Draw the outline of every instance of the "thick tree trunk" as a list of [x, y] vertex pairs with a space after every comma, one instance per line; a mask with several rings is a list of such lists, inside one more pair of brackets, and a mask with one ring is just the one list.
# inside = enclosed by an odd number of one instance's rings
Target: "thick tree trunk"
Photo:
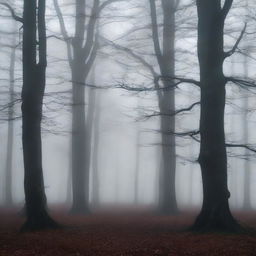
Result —
[[[22, 228], [23, 231], [30, 230], [39, 230], [41, 229], [57, 227], [57, 225], [49, 216], [47, 212], [46, 197], [44, 187], [42, 164], [41, 122], [42, 116], [42, 107], [45, 84], [46, 56], [45, 4], [45, 0], [39, 0], [38, 7], [36, 1], [29, 0], [24, 2], [23, 29], [23, 77], [22, 100], [22, 135], [23, 151], [25, 174], [24, 184], [25, 192], [26, 211], [27, 219]], [[39, 62], [37, 63], [37, 28], [38, 26], [39, 44]]]
[[202, 0], [198, 0], [197, 5], [199, 21], [198, 24], [198, 53], [200, 68], [201, 98], [200, 132], [201, 138], [199, 161], [201, 167], [203, 186], [203, 196], [204, 194], [202, 209], [193, 226], [192, 229], [196, 230], [205, 231], [217, 230], [224, 231], [234, 231], [238, 229], [238, 225], [230, 212], [228, 200], [230, 196], [227, 185], [227, 159], [225, 142], [224, 121], [225, 95], [225, 88], [226, 80], [224, 76], [222, 68], [224, 59], [223, 44], [223, 36], [224, 18], [222, 14], [221, 1]]

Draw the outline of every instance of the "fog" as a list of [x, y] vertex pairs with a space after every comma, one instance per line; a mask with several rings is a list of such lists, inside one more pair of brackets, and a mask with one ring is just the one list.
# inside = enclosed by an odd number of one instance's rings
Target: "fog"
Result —
[[[176, 148], [175, 192], [179, 210], [199, 210], [202, 204], [203, 197], [201, 171], [198, 161], [200, 145], [200, 135], [189, 133], [199, 130], [200, 105], [189, 108], [192, 104], [200, 101], [200, 88], [185, 81], [175, 86], [175, 112], [184, 109], [175, 115], [175, 131], [161, 131], [160, 116], [166, 115], [159, 108], [158, 92], [165, 87], [159, 78], [160, 89], [154, 88], [154, 79], [151, 68], [160, 76], [164, 77], [159, 67], [152, 38], [150, 8], [148, 1], [130, 1], [114, 1], [103, 9], [97, 19], [93, 34], [93, 42], [98, 41], [97, 54], [84, 81], [77, 81], [84, 89], [84, 102], [86, 130], [91, 141], [89, 159], [84, 151], [84, 159], [89, 162], [89, 207], [95, 211], [100, 208], [109, 207], [146, 207], [157, 208], [161, 189], [161, 170], [163, 166], [161, 133], [176, 133], [175, 144], [167, 146]], [[64, 38], [53, 1], [46, 1], [47, 59], [46, 85], [43, 103], [42, 138], [42, 155], [44, 186], [49, 207], [64, 206], [69, 209], [72, 205], [72, 105], [77, 104], [72, 101], [72, 75], [67, 48], [73, 47], [76, 25], [75, 1], [58, 0], [58, 4], [61, 11], [68, 37]], [[225, 125], [226, 143], [238, 145], [233, 147], [227, 147], [228, 163], [228, 184], [231, 196], [229, 202], [232, 209], [244, 209], [244, 201], [249, 195], [250, 211], [256, 207], [255, 147], [256, 137], [254, 132], [255, 122], [255, 91], [254, 87], [255, 71], [255, 25], [250, 17], [252, 11], [245, 9], [243, 1], [234, 1], [234, 6], [231, 10], [226, 21], [224, 42], [225, 50], [232, 49], [246, 21], [247, 27], [237, 51], [224, 63], [224, 72], [226, 76], [241, 77], [250, 80], [253, 86], [242, 86], [227, 83], [226, 90]], [[22, 208], [25, 203], [24, 186], [24, 169], [22, 147], [21, 97], [22, 79], [22, 27], [10, 15], [10, 10], [3, 5], [0, 11], [0, 44], [1, 48], [0, 69], [1, 124], [0, 173], [0, 202], [3, 207], [13, 207]], [[199, 80], [199, 65], [197, 57], [197, 19], [196, 6], [190, 1], [180, 0], [180, 7], [176, 12], [175, 57], [175, 78]], [[10, 184], [12, 203], [6, 202], [7, 185], [6, 181], [8, 130], [10, 123], [14, 125]], [[159, 32], [160, 51], [163, 47], [163, 12], [160, 1], [155, 1]], [[88, 34], [91, 12], [94, 1], [88, 1], [84, 16], [86, 17], [83, 44], [90, 39]], [[14, 87], [13, 100], [10, 100], [10, 66], [12, 50], [15, 49]], [[17, 14], [22, 17], [22, 1], [18, 0], [4, 1], [11, 5]], [[98, 183], [95, 189], [94, 176], [95, 168], [94, 155], [96, 153]], [[92, 196], [98, 189], [99, 201], [96, 205]], [[77, 138], [88, 142], [88, 136]], [[244, 182], [247, 173], [249, 177], [249, 183]], [[88, 116], [92, 107], [92, 120]], [[70, 49], [74, 58], [76, 50]], [[98, 115], [98, 129], [96, 125], [96, 115]], [[92, 96], [95, 102], [90, 107]], [[97, 153], [94, 151], [98, 139]], [[10, 121], [10, 108], [13, 114]]]

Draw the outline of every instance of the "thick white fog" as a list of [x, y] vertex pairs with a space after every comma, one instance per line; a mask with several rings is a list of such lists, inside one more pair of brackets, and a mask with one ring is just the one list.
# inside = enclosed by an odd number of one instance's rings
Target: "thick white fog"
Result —
[[[109, 204], [133, 204], [135, 195], [136, 158], [138, 154], [136, 147], [139, 143], [138, 202], [143, 205], [156, 204], [158, 199], [159, 173], [161, 162], [161, 141], [159, 129], [159, 116], [146, 117], [159, 111], [155, 90], [138, 91], [122, 89], [121, 86], [144, 88], [153, 88], [152, 77], [148, 69], [135, 59], [128, 52], [109, 45], [102, 38], [102, 44], [87, 83], [85, 108], [88, 108], [88, 90], [95, 90], [100, 102], [95, 102], [100, 110], [98, 163], [100, 203], [104, 205]], [[47, 1], [48, 66], [42, 129], [43, 151], [43, 167], [47, 199], [50, 204], [58, 204], [71, 203], [69, 197], [70, 189], [71, 151], [70, 147], [71, 123], [71, 79], [67, 56], [66, 44], [61, 38], [59, 22], [52, 1]], [[143, 29], [150, 21], [149, 7], [145, 3], [134, 1], [115, 3], [105, 10], [98, 22], [101, 35], [113, 43], [133, 50], [147, 60], [159, 72], [154, 55], [150, 27]], [[202, 184], [200, 170], [197, 160], [199, 152], [199, 143], [188, 136], [176, 136], [176, 160], [176, 189], [178, 204], [181, 209], [188, 207], [199, 207], [202, 201]], [[248, 123], [248, 144], [255, 145], [256, 141], [255, 128], [255, 92], [232, 85], [228, 85], [225, 124], [227, 142], [244, 143], [244, 122]], [[176, 76], [198, 79], [199, 73], [196, 49], [196, 8], [192, 6], [179, 11], [177, 15], [176, 50]], [[15, 99], [20, 99], [21, 85], [21, 28], [9, 16], [9, 11], [1, 8], [1, 23], [0, 94], [3, 107], [8, 101], [8, 73], [12, 40], [13, 36], [11, 32], [15, 32], [18, 46], [16, 52], [15, 79]], [[255, 154], [243, 148], [228, 148], [228, 171], [231, 194], [230, 202], [232, 207], [241, 207], [244, 199], [244, 165], [247, 160], [250, 166], [251, 204], [255, 207], [256, 193]], [[21, 135], [20, 102], [14, 104], [15, 114], [14, 127], [12, 173], [12, 193], [15, 203], [24, 204], [23, 180], [24, 172], [22, 154]], [[255, 78], [255, 61], [251, 43], [254, 38], [249, 32], [251, 28], [248, 24], [248, 33], [241, 42], [240, 48], [249, 48], [251, 58], [247, 58], [247, 72], [244, 63], [245, 57], [238, 52], [224, 64], [225, 74], [238, 76]], [[238, 38], [246, 17], [242, 7], [238, 5], [233, 8], [226, 22], [225, 46], [228, 50]], [[175, 91], [175, 105], [177, 110], [188, 107], [199, 100], [199, 90], [191, 84], [180, 84]], [[1, 185], [0, 202], [4, 204], [5, 190], [5, 171], [7, 136], [7, 111], [1, 111], [1, 120], [0, 175]], [[199, 129], [199, 105], [189, 111], [176, 115], [176, 131], [180, 133]], [[73, 36], [74, 30], [73, 1], [59, 1], [68, 33]], [[21, 14], [21, 1], [15, 0], [15, 10]], [[92, 171], [90, 177], [90, 190], [92, 193]], [[181, 1], [181, 6], [185, 6], [190, 1]], [[160, 12], [159, 17], [160, 25], [162, 16]], [[161, 24], [158, 32], [162, 34]]]

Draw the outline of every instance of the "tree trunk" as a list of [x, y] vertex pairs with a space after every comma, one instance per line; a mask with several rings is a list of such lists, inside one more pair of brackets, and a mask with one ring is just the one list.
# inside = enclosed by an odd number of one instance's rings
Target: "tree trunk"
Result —
[[[162, 145], [163, 161], [162, 178], [160, 188], [163, 191], [158, 194], [162, 195], [159, 202], [160, 203], [159, 208], [160, 212], [164, 214], [177, 214], [178, 210], [176, 199], [175, 183], [176, 161], [175, 133], [175, 116], [170, 115], [170, 116], [163, 115], [161, 117], [160, 124], [162, 136]], [[159, 106], [161, 113], [168, 113], [172, 114], [175, 110], [175, 92], [172, 79], [171, 78], [175, 76], [175, 12], [174, 1], [162, 0], [162, 6], [164, 18], [163, 35], [163, 52], [160, 64], [160, 69], [164, 86], [169, 89], [163, 91]]]
[[[85, 214], [89, 214], [89, 176], [91, 147], [91, 138], [90, 127], [87, 121], [92, 118], [88, 115], [86, 121], [85, 104], [85, 92], [86, 80], [96, 57], [98, 46], [98, 44], [95, 31], [96, 21], [99, 14], [99, 0], [94, 0], [92, 10], [90, 16], [86, 13], [86, 0], [75, 0], [75, 34], [71, 41], [67, 32], [63, 16], [62, 14], [57, 0], [54, 0], [54, 4], [59, 20], [62, 35], [67, 44], [67, 54], [72, 76], [72, 180], [73, 202], [71, 213]], [[89, 96], [89, 106], [91, 99], [89, 94]], [[88, 23], [85, 22], [88, 17]]]
[[[194, 178], [194, 163], [191, 162], [189, 165], [189, 168], [188, 173], [189, 171], [188, 180], [189, 184], [188, 185], [188, 201], [187, 205], [191, 207], [193, 207], [193, 190]], [[193, 155], [194, 147], [193, 138], [189, 146], [189, 156], [192, 161]]]
[[198, 20], [198, 55], [200, 67], [201, 101], [200, 128], [201, 139], [199, 161], [201, 168], [203, 187], [203, 196], [204, 194], [202, 209], [192, 228], [193, 230], [208, 231], [214, 230], [227, 231], [234, 231], [238, 229], [238, 225], [230, 212], [228, 200], [230, 196], [227, 185], [227, 159], [225, 142], [224, 121], [225, 95], [225, 88], [226, 80], [223, 73], [223, 63], [224, 59], [223, 42], [223, 29], [225, 20], [220, 0], [216, 1], [208, 0], [197, 0]]
[[100, 105], [101, 99], [101, 92], [99, 91], [96, 95], [96, 106], [94, 120], [94, 144], [92, 156], [92, 183], [93, 181], [92, 190], [92, 199], [93, 203], [97, 206], [99, 204], [100, 200], [99, 188], [100, 184], [99, 175], [98, 163], [99, 159], [99, 148], [100, 128], [100, 123], [101, 109]]
[[[88, 182], [86, 191], [88, 199], [89, 201], [89, 192], [90, 188], [89, 179], [91, 166], [92, 148], [92, 141], [93, 129], [93, 125], [95, 113], [95, 103], [96, 93], [96, 89], [92, 88], [89, 88], [88, 99], [87, 117], [86, 121], [87, 125], [86, 142], [86, 167], [85, 171], [87, 176], [86, 178]], [[94, 83], [94, 77], [93, 77], [91, 81], [92, 83], [93, 85]], [[95, 75], [93, 73], [92, 76], [94, 76]]]
[[74, 58], [72, 73], [72, 95], [73, 99], [72, 108], [72, 180], [73, 202], [71, 212], [73, 213], [84, 214], [89, 212], [89, 200], [87, 190], [89, 181], [87, 180], [86, 167], [86, 142], [87, 144], [86, 137], [85, 110], [85, 86], [84, 67], [83, 63], [79, 61], [79, 52], [78, 56]]
[[[32, 0], [28, 0], [24, 2], [23, 27], [23, 77], [22, 100], [22, 135], [23, 151], [25, 174], [24, 184], [25, 192], [26, 211], [27, 219], [22, 228], [23, 231], [37, 230], [56, 227], [58, 226], [49, 216], [47, 212], [46, 197], [44, 189], [44, 185], [42, 165], [42, 154], [41, 131], [42, 106], [45, 87], [46, 55], [46, 41], [45, 18], [45, 0], [39, 0], [38, 4]], [[37, 29], [38, 27], [39, 45], [39, 51], [38, 56], [39, 62], [37, 63]]]
[[69, 150], [70, 148], [69, 155], [69, 160], [67, 174], [66, 191], [66, 200], [65, 200], [67, 205], [71, 203], [72, 201], [72, 154], [71, 156], [72, 152], [72, 136], [70, 137], [69, 146]]
[[140, 133], [139, 128], [137, 125], [136, 138], [136, 142], [135, 159], [135, 165], [134, 186], [134, 203], [137, 204], [139, 203], [139, 178], [140, 160], [140, 138], [141, 134]]
[[14, 115], [14, 106], [12, 105], [14, 101], [14, 91], [15, 67], [16, 47], [15, 48], [16, 42], [16, 35], [14, 35], [12, 45], [13, 47], [11, 51], [10, 62], [9, 76], [10, 84], [9, 92], [10, 98], [10, 102], [11, 106], [9, 106], [8, 113], [8, 126], [7, 145], [6, 166], [6, 171], [5, 190], [5, 205], [8, 206], [12, 206], [13, 202], [12, 193], [12, 172], [13, 150], [13, 141], [14, 125], [13, 121]]
[[[251, 170], [250, 161], [246, 158], [245, 157], [244, 164], [244, 195], [243, 206], [244, 210], [248, 210], [247, 211], [252, 209], [251, 200]], [[249, 103], [248, 93], [246, 90], [243, 96], [243, 110], [244, 112], [242, 118], [244, 119], [242, 120], [243, 126], [243, 142], [246, 146], [247, 145], [249, 140], [249, 136], [248, 119], [247, 120], [248, 115]], [[244, 64], [243, 62], [244, 68], [244, 75], [245, 79], [248, 79], [248, 58], [246, 54], [244, 57]], [[246, 155], [247, 151], [246, 149], [245, 151], [245, 155]], [[248, 54], [248, 48], [247, 50], [246, 48], [247, 52]]]

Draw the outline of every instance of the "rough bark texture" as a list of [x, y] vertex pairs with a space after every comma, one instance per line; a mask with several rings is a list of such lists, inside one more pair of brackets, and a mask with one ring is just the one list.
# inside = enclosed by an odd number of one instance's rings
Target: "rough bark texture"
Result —
[[228, 200], [230, 196], [227, 185], [227, 159], [225, 142], [224, 121], [225, 95], [225, 88], [226, 80], [223, 71], [224, 52], [223, 49], [223, 30], [225, 18], [228, 11], [221, 8], [221, 0], [214, 1], [210, 0], [197, 0], [198, 18], [198, 55], [200, 67], [201, 99], [200, 130], [201, 139], [199, 161], [201, 167], [203, 186], [203, 196], [204, 194], [202, 209], [192, 228], [193, 230], [206, 231], [216, 230], [225, 231], [234, 231], [238, 229], [238, 225], [230, 212]]
[[[25, 174], [24, 185], [25, 191], [26, 213], [27, 219], [22, 228], [23, 231], [34, 230], [57, 227], [57, 225], [49, 216], [47, 212], [46, 197], [44, 187], [42, 164], [41, 122], [42, 116], [42, 106], [45, 87], [46, 55], [45, 5], [45, 0], [39, 0], [38, 4], [33, 0], [26, 0], [24, 3], [23, 26], [23, 77], [22, 100], [22, 135], [23, 151]], [[38, 64], [37, 62], [37, 31], [39, 36], [39, 41]]]

